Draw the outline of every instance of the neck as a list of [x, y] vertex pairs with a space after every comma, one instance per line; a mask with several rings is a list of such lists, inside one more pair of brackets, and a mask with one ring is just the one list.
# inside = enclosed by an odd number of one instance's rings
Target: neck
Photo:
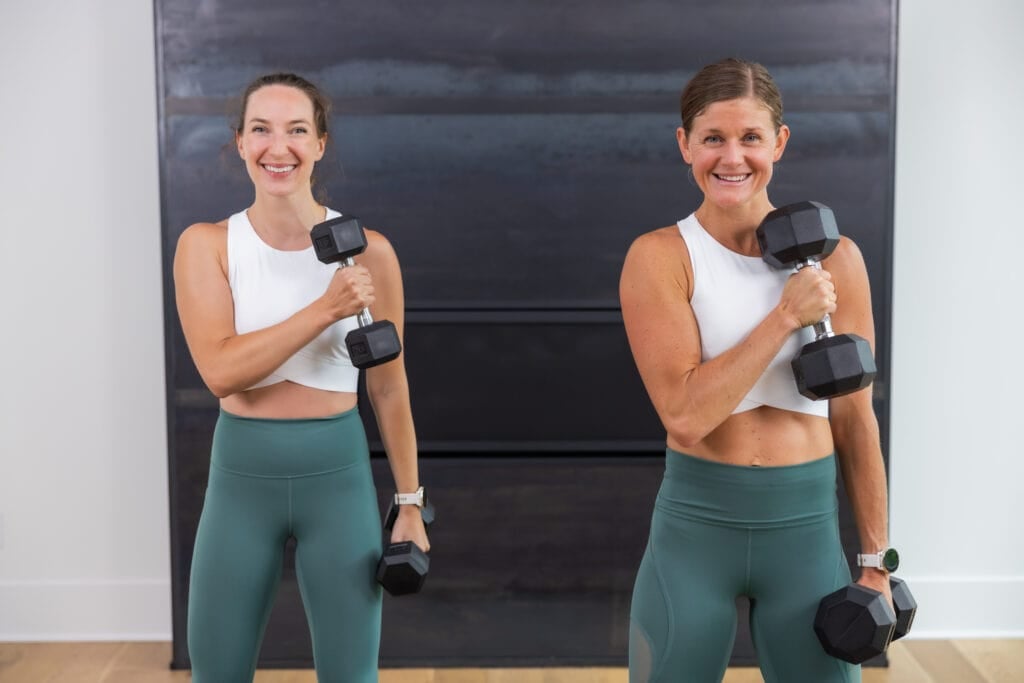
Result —
[[706, 201], [698, 208], [695, 214], [702, 227], [724, 245], [737, 252], [751, 256], [759, 256], [760, 252], [755, 231], [767, 213], [774, 208], [765, 196], [763, 200], [742, 206], [724, 209]]
[[303, 194], [281, 197], [264, 195], [257, 193], [254, 203], [247, 211], [250, 221], [258, 232], [270, 242], [286, 243], [291, 240], [308, 241], [308, 235], [313, 226], [325, 219], [326, 209], [313, 198], [311, 191]]

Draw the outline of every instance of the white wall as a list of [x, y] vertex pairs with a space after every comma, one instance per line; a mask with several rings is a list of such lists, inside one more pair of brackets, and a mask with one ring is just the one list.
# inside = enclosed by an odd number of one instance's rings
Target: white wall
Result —
[[[0, 615], [0, 639], [170, 638], [170, 599], [154, 57], [151, 3], [132, 0], [0, 2], [0, 241]], [[892, 539], [903, 551], [905, 572], [921, 603], [915, 636], [1024, 635], [1024, 550], [1018, 520], [1024, 517], [1024, 448], [1012, 432], [1023, 409], [1021, 270], [1013, 251], [1022, 221], [1008, 208], [1021, 193], [1024, 95], [1010, 68], [1024, 64], [1023, 16], [1019, 0], [977, 0], [966, 13], [959, 5], [923, 0], [902, 0], [900, 29], [892, 403]]]
[[1018, 70], [1024, 65], [1024, 5], [1017, 0], [981, 0], [969, 4], [929, 0], [902, 0], [900, 15], [895, 218], [891, 457], [891, 539], [903, 552], [905, 575], [921, 605], [914, 630], [918, 636], [1024, 634], [1024, 541], [1020, 519], [1024, 519], [1024, 442], [1019, 434], [1024, 421], [1024, 316], [1021, 238], [1024, 226], [1014, 203], [1022, 197], [1024, 89]]
[[157, 147], [152, 3], [138, 0], [2, 0], [0, 8], [0, 278], [0, 639], [168, 638], [170, 633], [169, 544]]

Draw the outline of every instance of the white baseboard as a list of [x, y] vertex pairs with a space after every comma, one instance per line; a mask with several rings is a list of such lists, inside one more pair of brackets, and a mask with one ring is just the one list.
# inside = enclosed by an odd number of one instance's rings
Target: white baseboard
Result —
[[1024, 577], [1004, 576], [980, 577], [926, 577], [904, 576], [918, 605], [917, 615], [907, 639], [1024, 638]]
[[96, 580], [0, 581], [0, 641], [34, 642], [41, 641], [166, 641], [171, 639], [171, 592], [169, 580], [125, 579], [121, 580]]

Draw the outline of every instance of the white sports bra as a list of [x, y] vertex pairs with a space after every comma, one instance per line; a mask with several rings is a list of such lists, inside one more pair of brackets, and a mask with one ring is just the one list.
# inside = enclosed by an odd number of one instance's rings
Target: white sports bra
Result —
[[[232, 215], [228, 221], [227, 249], [229, 283], [233, 298], [236, 334], [241, 334], [265, 328], [281, 322], [313, 302], [323, 294], [337, 269], [337, 264], [324, 264], [317, 259], [313, 247], [298, 251], [282, 251], [270, 247], [257, 235], [244, 211]], [[359, 372], [351, 363], [344, 341], [348, 332], [359, 325], [353, 316], [334, 323], [265, 378], [248, 388], [252, 389], [287, 381], [319, 389], [341, 392], [356, 392]], [[326, 219], [332, 219], [341, 215], [328, 208]]]
[[[741, 342], [776, 306], [791, 272], [773, 268], [760, 257], [745, 256], [728, 249], [712, 237], [692, 214], [678, 223], [679, 230], [687, 246], [693, 272], [693, 290], [690, 303], [700, 329], [702, 361], [712, 359]], [[828, 401], [812, 401], [798, 392], [790, 363], [802, 346], [814, 340], [813, 328], [807, 327], [792, 334], [745, 397], [732, 412], [739, 413], [764, 405], [824, 417], [828, 417]]]

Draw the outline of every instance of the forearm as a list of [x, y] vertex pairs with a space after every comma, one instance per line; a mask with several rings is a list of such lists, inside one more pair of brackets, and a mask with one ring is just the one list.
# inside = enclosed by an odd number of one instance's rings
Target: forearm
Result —
[[[419, 486], [417, 450], [414, 424], [412, 419], [408, 386], [404, 379], [404, 370], [402, 380], [393, 382], [384, 387], [372, 389], [368, 391], [394, 480], [397, 492], [406, 493], [415, 492]], [[371, 372], [379, 369], [374, 367]]]
[[732, 412], [757, 381], [792, 333], [797, 329], [791, 320], [776, 308], [740, 343], [716, 357], [697, 366], [684, 377], [679, 391], [675, 392], [670, 400], [666, 414], [662, 416], [670, 433], [683, 445], [691, 445], [698, 442], [728, 418]]
[[308, 344], [335, 321], [315, 302], [278, 324], [262, 329], [224, 339], [200, 371], [210, 390], [217, 396], [221, 398], [246, 389], [265, 378], [299, 350]]
[[874, 553], [889, 547], [888, 528], [887, 483], [884, 463], [879, 443], [879, 434], [876, 420], [872, 414], [854, 424], [843, 425], [838, 428], [833, 425], [833, 435], [845, 486], [859, 534], [861, 553]]

